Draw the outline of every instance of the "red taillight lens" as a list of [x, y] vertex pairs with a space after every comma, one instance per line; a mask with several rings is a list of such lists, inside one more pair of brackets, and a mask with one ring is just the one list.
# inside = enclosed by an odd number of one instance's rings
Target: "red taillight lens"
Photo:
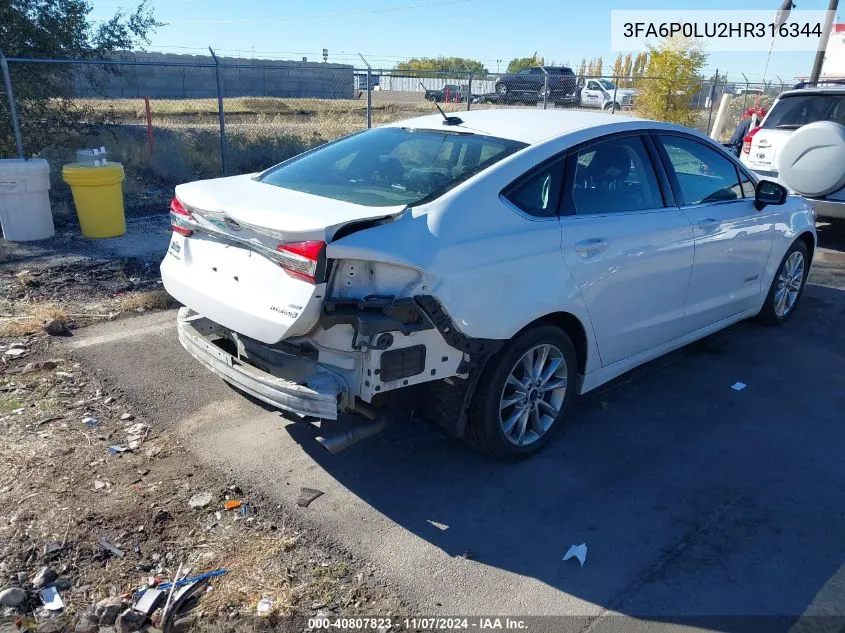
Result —
[[753, 136], [762, 128], [757, 127], [750, 130], [747, 135], [743, 138], [743, 142], [742, 151], [745, 155], [750, 153]]
[[185, 221], [193, 221], [193, 216], [186, 209], [182, 203], [175, 196], [171, 202], [170, 207], [171, 227], [173, 231], [184, 236], [189, 237], [193, 234], [193, 231], [185, 225]]
[[305, 241], [301, 242], [282, 244], [278, 245], [276, 249], [280, 256], [279, 261], [281, 267], [291, 276], [315, 284], [325, 268], [325, 251], [326, 243], [322, 241]]

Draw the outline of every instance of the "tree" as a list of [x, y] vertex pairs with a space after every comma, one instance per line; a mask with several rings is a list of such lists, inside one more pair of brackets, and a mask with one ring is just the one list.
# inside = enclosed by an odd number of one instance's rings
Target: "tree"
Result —
[[[129, 14], [119, 10], [109, 19], [95, 23], [90, 16], [93, 6], [86, 0], [0, 0], [0, 46], [7, 57], [62, 58], [70, 57], [92, 59], [105, 57], [113, 51], [131, 49], [149, 42], [149, 37], [162, 23], [156, 21], [152, 10], [144, 0]], [[15, 64], [10, 67], [25, 148], [31, 153], [60, 140], [75, 135], [97, 123], [99, 115], [91, 107], [77, 104], [72, 99], [73, 68], [69, 65]], [[0, 156], [13, 155], [15, 151], [7, 100], [4, 95], [0, 103]]]
[[436, 58], [413, 58], [405, 62], [398, 63], [395, 68], [398, 71], [409, 71], [409, 74], [415, 71], [437, 72], [458, 71], [465, 74], [468, 70], [476, 74], [488, 74], [488, 69], [481, 62], [467, 58], [455, 57], [445, 57], [441, 56]]
[[586, 71], [587, 63], [586, 58], [582, 58], [581, 62], [578, 69], [577, 75], [579, 79], [583, 79], [585, 75]]
[[633, 62], [631, 53], [628, 53], [625, 57], [623, 64], [622, 75], [626, 85], [630, 85], [630, 79], [632, 74], [632, 70]]
[[624, 79], [624, 57], [620, 52], [615, 60], [612, 67], [612, 72], [613, 76], [617, 78], [617, 81]]
[[600, 56], [596, 59], [594, 67], [594, 72], [596, 76], [600, 76], [602, 75], [603, 65], [603, 58]]
[[543, 57], [539, 57], [535, 51], [531, 57], [517, 58], [512, 59], [509, 63], [506, 70], [507, 73], [516, 73], [525, 68], [534, 67], [538, 65], [544, 65], [544, 61]]
[[594, 60], [591, 59], [588, 63], [587, 63], [585, 76], [588, 77], [592, 77], [595, 75]]
[[631, 86], [636, 87], [639, 83], [644, 73], [647, 62], [647, 53], [638, 53], [634, 60], [631, 73]]
[[638, 114], [648, 118], [690, 126], [695, 123], [695, 111], [691, 100], [700, 87], [699, 74], [706, 61], [706, 56], [699, 42], [686, 38], [666, 38], [658, 45], [649, 47], [648, 61], [645, 71], [650, 80], [643, 82], [637, 99]]

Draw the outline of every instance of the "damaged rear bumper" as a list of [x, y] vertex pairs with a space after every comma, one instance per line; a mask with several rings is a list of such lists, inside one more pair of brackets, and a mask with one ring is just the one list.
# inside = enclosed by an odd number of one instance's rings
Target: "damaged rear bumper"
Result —
[[271, 374], [245, 362], [215, 344], [213, 340], [225, 333], [224, 328], [216, 323], [199, 315], [188, 308], [180, 308], [177, 318], [177, 326], [180, 343], [191, 355], [208, 369], [239, 389], [271, 405], [296, 414], [334, 420], [338, 418], [339, 402], [345, 389], [345, 384], [342, 378], [312, 361], [290, 355], [288, 361], [292, 374], [298, 377], [296, 381], [290, 380]]

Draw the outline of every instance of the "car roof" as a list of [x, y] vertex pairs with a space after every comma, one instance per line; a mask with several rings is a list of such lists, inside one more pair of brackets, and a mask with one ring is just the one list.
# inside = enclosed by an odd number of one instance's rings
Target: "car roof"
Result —
[[642, 123], [646, 127], [653, 126], [654, 122], [638, 118], [612, 114], [564, 110], [514, 109], [491, 109], [454, 112], [448, 115], [462, 118], [463, 124], [446, 126], [440, 113], [389, 123], [387, 127], [397, 127], [443, 131], [468, 132], [513, 140], [531, 145], [579, 130], [628, 121]]
[[778, 99], [786, 97], [800, 95], [829, 94], [845, 94], [845, 85], [838, 85], [836, 86], [817, 86], [795, 89], [782, 92], [778, 95]]

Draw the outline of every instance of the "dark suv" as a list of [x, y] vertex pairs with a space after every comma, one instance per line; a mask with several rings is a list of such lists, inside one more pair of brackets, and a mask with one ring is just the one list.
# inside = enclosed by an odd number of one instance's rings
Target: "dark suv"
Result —
[[[550, 102], [560, 103], [577, 102], [578, 96], [575, 74], [571, 68], [546, 66], [542, 68], [538, 67], [525, 68], [515, 73], [502, 76], [495, 84], [496, 95], [499, 101], [509, 101], [535, 103], [544, 99]], [[548, 83], [546, 83], [546, 74], [544, 70], [548, 73]]]

